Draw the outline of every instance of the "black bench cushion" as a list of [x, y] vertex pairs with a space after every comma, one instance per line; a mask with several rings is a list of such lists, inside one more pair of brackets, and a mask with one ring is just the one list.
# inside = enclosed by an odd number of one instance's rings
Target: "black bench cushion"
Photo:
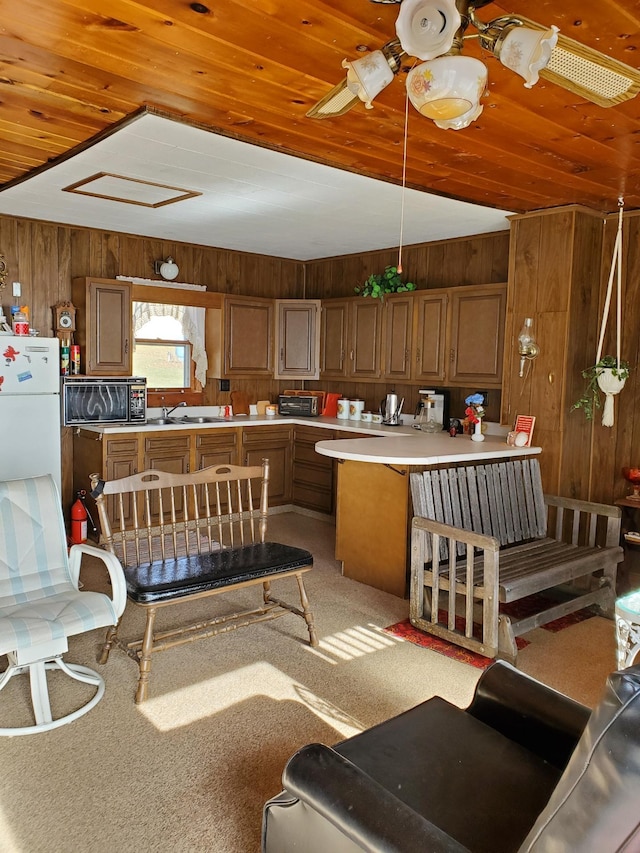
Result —
[[144, 604], [171, 600], [210, 590], [220, 589], [244, 582], [266, 579], [271, 576], [313, 566], [313, 555], [306, 550], [278, 543], [266, 542], [163, 561], [157, 561], [138, 567], [125, 567], [125, 573], [128, 597], [133, 601]]
[[561, 771], [522, 746], [505, 737], [486, 724], [439, 697], [435, 697], [412, 709], [339, 744], [334, 749], [449, 836], [476, 853], [505, 853], [517, 850], [549, 799], [561, 775]]

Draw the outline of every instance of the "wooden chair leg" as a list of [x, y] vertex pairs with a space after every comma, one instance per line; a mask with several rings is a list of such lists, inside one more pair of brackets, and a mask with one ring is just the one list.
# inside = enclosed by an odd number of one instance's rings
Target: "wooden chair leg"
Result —
[[110, 651], [117, 640], [118, 623], [114, 626], [109, 627], [98, 660], [99, 664], [106, 664], [109, 656]]
[[308, 629], [310, 640], [310, 645], [314, 647], [318, 646], [318, 640], [315, 628], [313, 614], [310, 608], [309, 602], [303, 580], [302, 575], [299, 573], [296, 577], [298, 584], [303, 615]]
[[146, 700], [148, 691], [148, 683], [151, 670], [151, 657], [153, 646], [153, 631], [157, 608], [151, 606], [147, 611], [145, 630], [141, 649], [139, 655], [139, 677], [135, 699], [135, 704], [140, 704]]
[[497, 657], [508, 662], [515, 666], [517, 658], [517, 646], [510, 618], [502, 613], [498, 618], [498, 653]]

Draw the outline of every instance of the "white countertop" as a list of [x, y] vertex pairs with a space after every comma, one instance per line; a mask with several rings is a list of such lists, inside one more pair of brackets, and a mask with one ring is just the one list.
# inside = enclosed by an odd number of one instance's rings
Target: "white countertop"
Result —
[[408, 465], [426, 465], [466, 461], [477, 462], [490, 459], [509, 458], [539, 454], [541, 447], [516, 448], [508, 446], [504, 437], [488, 434], [482, 442], [473, 441], [469, 435], [460, 434], [453, 438], [447, 433], [429, 434], [413, 430], [411, 435], [404, 434], [386, 438], [382, 441], [367, 438], [356, 438], [348, 440], [320, 441], [314, 447], [319, 454], [345, 460], [385, 464]]
[[[197, 430], [235, 427], [283, 425], [300, 425], [330, 429], [335, 429], [345, 432], [366, 433], [375, 436], [396, 436], [400, 433], [407, 435], [419, 435], [418, 431], [412, 429], [410, 425], [391, 427], [383, 425], [343, 419], [323, 417], [279, 416], [237, 415], [203, 423], [182, 423], [160, 424], [149, 422], [145, 424], [113, 424], [109, 425], [85, 424], [72, 427], [104, 434], [122, 434], [132, 432], [148, 432], [186, 430]], [[189, 408], [189, 414], [195, 417], [200, 415], [207, 416], [204, 409]]]
[[[334, 458], [382, 464], [423, 465], [516, 457], [540, 454], [541, 447], [519, 448], [507, 446], [505, 434], [496, 434], [492, 431], [507, 432], [496, 424], [488, 424], [490, 430], [483, 442], [472, 441], [469, 435], [461, 434], [453, 438], [445, 431], [435, 434], [429, 434], [413, 428], [413, 418], [406, 416], [404, 425], [394, 427], [354, 420], [323, 417], [237, 415], [207, 423], [142, 424], [86, 425], [80, 428], [102, 434], [125, 434], [129, 432], [169, 432], [189, 430], [204, 430], [224, 428], [281, 425], [300, 425], [356, 433], [358, 438], [318, 441], [314, 447], [319, 454]], [[203, 407], [188, 407], [189, 416], [210, 416], [211, 410]]]

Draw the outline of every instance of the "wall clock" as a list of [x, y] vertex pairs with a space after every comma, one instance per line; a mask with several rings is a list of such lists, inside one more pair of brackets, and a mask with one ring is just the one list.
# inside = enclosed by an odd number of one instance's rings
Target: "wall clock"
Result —
[[70, 339], [73, 333], [76, 329], [76, 320], [75, 322], [76, 308], [71, 302], [62, 302], [57, 304], [53, 307], [54, 323], [54, 329], [58, 338], [63, 338]]

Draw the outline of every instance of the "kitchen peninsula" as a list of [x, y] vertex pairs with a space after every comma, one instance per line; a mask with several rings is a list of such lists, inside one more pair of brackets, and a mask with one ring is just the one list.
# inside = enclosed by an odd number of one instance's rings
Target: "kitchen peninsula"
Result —
[[317, 443], [316, 452], [339, 460], [336, 520], [336, 559], [342, 561], [345, 576], [402, 597], [406, 596], [410, 540], [411, 502], [409, 476], [411, 471], [444, 464], [461, 463], [477, 464], [486, 461], [538, 454], [542, 449], [538, 447], [517, 448], [508, 446], [504, 436], [486, 435], [484, 441], [476, 442], [466, 435], [452, 437], [446, 432], [435, 434], [411, 431], [413, 435], [401, 434], [379, 441], [363, 438]]
[[258, 464], [265, 455], [271, 460], [271, 505], [293, 504], [327, 513], [333, 511], [333, 483], [337, 469], [336, 558], [342, 561], [344, 575], [402, 597], [406, 594], [408, 539], [411, 511], [409, 471], [458, 462], [474, 464], [489, 460], [537, 454], [542, 449], [507, 447], [504, 435], [487, 435], [484, 442], [473, 442], [467, 434], [452, 438], [445, 432], [434, 435], [412, 429], [411, 422], [394, 427], [337, 418], [257, 415], [220, 417], [209, 409], [188, 407], [169, 423], [156, 423], [153, 410], [146, 425], [83, 426], [74, 431], [74, 489], [88, 488], [89, 474], [100, 470], [104, 479], [115, 479], [150, 468], [179, 473], [219, 464]]

